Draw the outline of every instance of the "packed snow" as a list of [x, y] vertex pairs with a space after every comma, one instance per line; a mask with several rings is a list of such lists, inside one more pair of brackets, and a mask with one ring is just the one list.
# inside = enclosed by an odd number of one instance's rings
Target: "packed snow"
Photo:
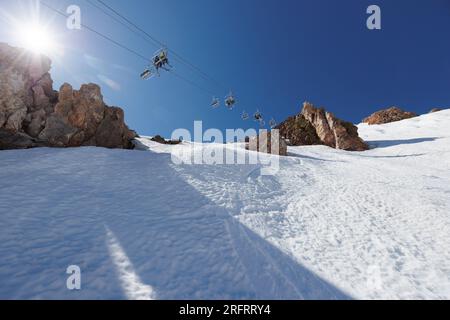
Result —
[[[450, 299], [450, 111], [442, 111], [399, 122], [375, 126], [359, 125], [359, 133], [373, 148], [365, 152], [346, 152], [321, 146], [289, 147], [289, 156], [280, 158], [279, 170], [272, 175], [261, 175], [264, 163], [235, 165], [179, 164], [172, 162], [171, 152], [186, 150], [201, 152], [204, 146], [185, 142], [177, 146], [159, 145], [146, 138], [139, 139], [145, 151], [110, 150], [98, 148], [56, 149], [36, 149], [20, 151], [0, 151], [0, 299]], [[68, 290], [66, 268], [71, 265], [79, 266], [81, 271], [81, 290]], [[236, 154], [249, 153], [238, 143], [208, 147], [233, 149]], [[276, 156], [260, 155], [262, 161]]]

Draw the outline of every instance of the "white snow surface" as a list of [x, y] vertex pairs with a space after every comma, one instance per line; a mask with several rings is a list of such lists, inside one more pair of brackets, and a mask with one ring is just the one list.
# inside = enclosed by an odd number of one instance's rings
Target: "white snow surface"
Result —
[[[281, 157], [279, 172], [269, 176], [261, 175], [261, 165], [178, 165], [172, 162], [170, 152], [177, 148], [192, 148], [199, 153], [203, 145], [186, 143], [178, 146], [159, 145], [144, 138], [139, 139], [148, 151], [127, 151], [96, 148], [56, 149], [36, 149], [20, 151], [0, 151], [0, 299], [385, 299], [450, 299], [450, 111], [446, 110], [391, 124], [370, 126], [359, 125], [360, 135], [374, 148], [365, 152], [347, 152], [319, 146], [289, 148], [290, 157]], [[67, 290], [68, 265], [78, 265], [81, 270], [81, 290]], [[246, 152], [240, 145], [236, 153]]]

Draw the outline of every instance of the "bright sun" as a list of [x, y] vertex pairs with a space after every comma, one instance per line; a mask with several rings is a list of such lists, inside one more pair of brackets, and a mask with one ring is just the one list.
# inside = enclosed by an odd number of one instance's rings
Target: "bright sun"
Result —
[[42, 26], [38, 24], [31, 24], [24, 26], [20, 27], [18, 32], [19, 40], [22, 46], [31, 51], [35, 53], [42, 54], [50, 54], [54, 52], [55, 48], [55, 41], [51, 38], [50, 33], [47, 29]]

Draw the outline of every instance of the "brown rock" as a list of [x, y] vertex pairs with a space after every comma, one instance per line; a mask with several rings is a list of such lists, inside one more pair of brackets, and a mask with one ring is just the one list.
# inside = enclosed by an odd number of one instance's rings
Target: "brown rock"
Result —
[[0, 113], [0, 127], [1, 129], [6, 121], [6, 116], [1, 110]]
[[433, 113], [438, 112], [444, 110], [440, 108], [434, 108], [430, 110], [429, 113]]
[[338, 119], [331, 113], [327, 112], [326, 114], [328, 123], [330, 128], [334, 134], [336, 143], [335, 148], [348, 151], [363, 151], [369, 149], [368, 145], [359, 137], [358, 132], [358, 128], [351, 123]]
[[157, 135], [153, 137], [152, 136], [151, 140], [158, 143], [162, 144], [171, 145], [176, 145], [181, 143], [181, 140], [167, 140], [161, 136], [159, 135]]
[[102, 121], [105, 115], [105, 107], [99, 86], [94, 84], [90, 84], [86, 85], [82, 85], [79, 91], [74, 91], [73, 93], [72, 108], [68, 115], [68, 123], [72, 126], [82, 130], [85, 132], [86, 137], [90, 137], [94, 136], [97, 128]]
[[56, 114], [67, 122], [68, 122], [69, 113], [72, 111], [73, 106], [74, 102], [73, 93], [73, 89], [71, 85], [66, 83], [64, 83], [60, 88], [59, 94], [58, 97], [58, 101], [55, 106], [54, 110], [55, 114]]
[[79, 131], [75, 128], [67, 125], [61, 118], [54, 114], [53, 114], [46, 119], [46, 125], [39, 135], [39, 139], [47, 142], [48, 146], [55, 147], [64, 147], [81, 146], [68, 143], [72, 140], [70, 139]]
[[25, 132], [31, 136], [36, 137], [38, 136], [44, 127], [46, 122], [46, 113], [44, 109], [40, 109], [36, 111], [28, 114], [26, 119], [29, 123], [24, 123], [24, 128]]
[[322, 108], [315, 108], [311, 103], [305, 102], [301, 113], [307, 121], [309, 121], [315, 129], [318, 136], [321, 142], [326, 145], [332, 147], [336, 146], [335, 136], [331, 128], [330, 128], [325, 110]]
[[0, 129], [0, 150], [17, 149], [26, 149], [40, 146], [44, 146], [44, 144], [24, 133], [11, 131], [4, 129]]
[[97, 146], [98, 145], [110, 148], [116, 148], [119, 146], [121, 146], [128, 149], [132, 147], [130, 140], [131, 140], [128, 135], [129, 131], [124, 122], [124, 114], [122, 109], [115, 107], [107, 107], [105, 110], [105, 115], [102, 121], [97, 130], [95, 137]]
[[368, 145], [359, 137], [357, 127], [350, 123], [336, 118], [333, 114], [326, 111], [322, 108], [315, 108], [312, 104], [305, 102], [302, 110], [299, 115], [289, 118], [276, 127], [280, 130], [280, 135], [288, 140], [289, 144], [294, 146], [309, 145], [325, 145], [334, 148], [352, 151], [362, 151], [368, 149]]
[[76, 91], [68, 84], [62, 85], [59, 92], [53, 90], [53, 82], [49, 73], [51, 62], [47, 57], [33, 54], [21, 49], [11, 47], [5, 44], [0, 44], [0, 149], [13, 148], [25, 148], [41, 146], [61, 147], [94, 146], [113, 148], [133, 148], [131, 141], [136, 137], [136, 133], [128, 129], [124, 121], [123, 109], [105, 106], [99, 85], [94, 84], [81, 85], [80, 90]]
[[399, 121], [406, 119], [412, 118], [417, 116], [417, 114], [410, 112], [404, 111], [397, 107], [391, 107], [391, 108], [379, 111], [374, 113], [361, 121], [370, 125], [383, 124]]
[[287, 140], [286, 142], [290, 145], [294, 146], [309, 145], [317, 145], [322, 144], [321, 140], [317, 134], [314, 126], [301, 114], [291, 117], [281, 123], [276, 127], [280, 132], [281, 137], [285, 137]]

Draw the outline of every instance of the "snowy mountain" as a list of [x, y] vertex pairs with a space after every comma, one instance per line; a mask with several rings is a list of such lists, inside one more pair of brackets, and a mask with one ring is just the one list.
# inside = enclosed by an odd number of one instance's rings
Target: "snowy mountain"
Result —
[[[261, 175], [262, 165], [177, 165], [170, 159], [172, 150], [190, 149], [201, 153], [203, 145], [187, 143], [178, 146], [160, 145], [142, 137], [140, 142], [148, 147], [147, 151], [111, 150], [91, 147], [68, 149], [38, 149], [0, 152], [0, 284], [0, 298], [101, 299], [364, 299], [450, 299], [450, 109], [394, 123], [373, 126], [359, 125], [360, 136], [373, 147], [370, 151], [348, 152], [323, 146], [290, 147], [290, 156], [280, 158], [279, 171], [271, 175]], [[66, 268], [75, 264], [81, 269], [81, 290], [68, 290]], [[234, 153], [248, 153], [240, 144]], [[219, 150], [223, 145], [213, 145]]]

